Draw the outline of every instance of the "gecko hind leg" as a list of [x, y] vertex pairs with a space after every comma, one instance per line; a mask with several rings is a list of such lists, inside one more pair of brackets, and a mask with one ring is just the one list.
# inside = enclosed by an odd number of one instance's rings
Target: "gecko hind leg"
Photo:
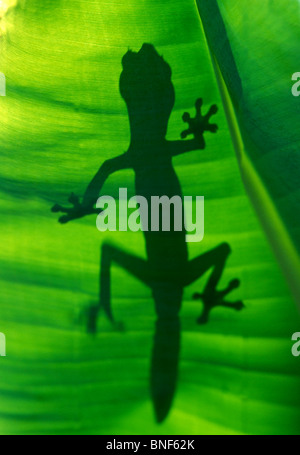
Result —
[[208, 270], [213, 267], [213, 270], [203, 292], [194, 294], [193, 298], [196, 300], [202, 300], [204, 305], [203, 311], [201, 315], [197, 320], [198, 324], [205, 324], [208, 322], [210, 313], [212, 309], [218, 306], [234, 309], [238, 311], [243, 309], [245, 305], [240, 301], [231, 303], [224, 300], [225, 296], [235, 289], [239, 288], [240, 282], [238, 279], [231, 280], [227, 288], [221, 291], [217, 290], [217, 285], [220, 280], [226, 264], [227, 259], [231, 252], [230, 246], [226, 243], [224, 243], [212, 250], [196, 258], [189, 263], [189, 284], [190, 284], [200, 277]]
[[100, 311], [103, 309], [107, 317], [114, 327], [121, 329], [122, 327], [116, 321], [113, 314], [111, 304], [111, 267], [112, 263], [117, 264], [141, 281], [147, 284], [147, 280], [149, 273], [147, 262], [141, 258], [140, 258], [122, 250], [112, 245], [105, 243], [102, 247], [101, 258], [100, 281], [100, 292], [99, 305], [91, 306], [89, 310], [88, 321], [88, 332], [95, 333], [97, 329], [97, 319]]

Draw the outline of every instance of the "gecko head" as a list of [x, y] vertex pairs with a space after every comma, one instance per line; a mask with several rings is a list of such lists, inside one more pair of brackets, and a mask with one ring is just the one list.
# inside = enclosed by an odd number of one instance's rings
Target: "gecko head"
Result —
[[169, 118], [173, 108], [175, 100], [175, 93], [171, 78], [172, 74], [170, 66], [158, 53], [152, 44], [144, 44], [139, 52], [128, 51], [124, 56], [122, 61], [123, 69], [120, 79], [120, 92], [127, 105], [130, 119], [139, 119], [138, 124], [142, 124], [146, 127], [145, 122], [147, 122], [147, 129], [155, 128], [157, 134], [166, 134], [167, 127]]

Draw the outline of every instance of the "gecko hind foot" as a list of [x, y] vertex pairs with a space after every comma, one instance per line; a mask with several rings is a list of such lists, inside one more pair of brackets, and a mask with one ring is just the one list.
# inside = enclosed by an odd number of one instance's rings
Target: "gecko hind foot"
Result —
[[235, 310], [240, 311], [245, 308], [245, 306], [242, 301], [231, 302], [227, 302], [224, 297], [234, 290], [240, 286], [240, 280], [234, 279], [228, 284], [227, 288], [221, 291], [215, 290], [204, 291], [203, 293], [196, 293], [192, 296], [194, 300], [202, 300], [204, 305], [203, 311], [201, 315], [197, 320], [197, 324], [206, 324], [209, 320], [209, 315], [213, 308], [218, 307], [223, 307]]
[[83, 309], [83, 310], [81, 314], [81, 321], [86, 327], [87, 333], [94, 334], [98, 333], [97, 332], [97, 324], [99, 312], [99, 305], [95, 304], [92, 304]]
[[[82, 323], [86, 326], [87, 333], [93, 334], [93, 335], [97, 333], [97, 329], [98, 319], [101, 309], [100, 305], [98, 304], [91, 304], [82, 311], [80, 319]], [[108, 318], [109, 321], [113, 329], [118, 332], [125, 332], [125, 325], [123, 322], [119, 321], [115, 321]]]

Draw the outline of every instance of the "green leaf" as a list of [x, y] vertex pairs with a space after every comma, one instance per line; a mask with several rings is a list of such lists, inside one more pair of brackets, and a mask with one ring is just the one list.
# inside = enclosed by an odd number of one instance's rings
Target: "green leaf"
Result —
[[[211, 56], [202, 25], [207, 23], [211, 49], [236, 106], [240, 96], [239, 80], [248, 84], [246, 101], [252, 104], [237, 119], [249, 128], [257, 119], [256, 148], [247, 145], [247, 156], [262, 186], [282, 168], [272, 157], [282, 143], [279, 135], [266, 139], [264, 131], [293, 116], [282, 100], [283, 110], [272, 111], [273, 84], [264, 96], [264, 80], [274, 81], [275, 75], [253, 76], [253, 60], [260, 62], [262, 48], [247, 39], [255, 8], [248, 4], [225, 2], [221, 13], [227, 12], [225, 27], [233, 57], [224, 57], [217, 51], [219, 34], [209, 35], [211, 25], [200, 9], [209, 2], [199, 2], [201, 22], [196, 4], [189, 0], [174, 1], [130, 0], [125, 2], [28, 0], [12, 3], [1, 19], [0, 68], [7, 80], [7, 96], [0, 99], [1, 130], [0, 207], [1, 246], [0, 251], [1, 289], [0, 331], [6, 334], [7, 357], [0, 359], [0, 432], [6, 434], [299, 434], [300, 409], [299, 388], [299, 361], [291, 356], [291, 335], [299, 330], [299, 316], [282, 273], [245, 191], [227, 120], [230, 105], [223, 102]], [[232, 293], [232, 300], [243, 300], [246, 307], [241, 313], [218, 307], [211, 314], [209, 325], [200, 326], [195, 323], [202, 309], [201, 303], [192, 299], [193, 293], [202, 291], [210, 275], [206, 275], [185, 290], [181, 315], [182, 344], [176, 397], [168, 418], [160, 425], [156, 423], [149, 391], [150, 361], [156, 316], [151, 291], [123, 269], [114, 265], [112, 269], [112, 303], [117, 319], [124, 322], [125, 332], [115, 331], [101, 314], [96, 335], [88, 334], [82, 316], [84, 309], [98, 298], [101, 244], [108, 240], [146, 259], [144, 238], [141, 233], [119, 232], [99, 234], [92, 217], [61, 226], [50, 209], [55, 202], [64, 204], [72, 191], [81, 195], [101, 164], [127, 150], [130, 139], [127, 108], [118, 91], [122, 58], [129, 48], [138, 51], [144, 43], [152, 43], [172, 68], [172, 79], [176, 93], [176, 103], [169, 123], [168, 140], [178, 140], [183, 129], [182, 116], [184, 111], [192, 112], [196, 98], [203, 96], [206, 110], [214, 103], [219, 106], [217, 135], [206, 135], [206, 149], [174, 158], [174, 166], [185, 196], [205, 195], [205, 237], [202, 243], [189, 245], [190, 258], [194, 258], [224, 242], [231, 244], [232, 251], [220, 283], [222, 289], [233, 277], [241, 279], [241, 287]], [[127, 188], [131, 196], [135, 194], [133, 173], [129, 170], [112, 175], [102, 192], [117, 197], [120, 187]], [[294, 252], [299, 223], [292, 224], [290, 215], [283, 216], [270, 184], [267, 201], [272, 201]], [[280, 207], [293, 209], [292, 200], [296, 200], [296, 164], [282, 170], [287, 187]], [[281, 14], [290, 20], [293, 13], [280, 0], [274, 7], [278, 17], [276, 24], [284, 23]], [[296, 147], [299, 142], [291, 127], [283, 136], [284, 147]], [[257, 157], [262, 143], [266, 152], [259, 171], [253, 157]], [[280, 167], [268, 167], [268, 176], [263, 173], [263, 161], [271, 160]], [[286, 40], [280, 54], [276, 54], [277, 68], [286, 54]], [[231, 71], [238, 54], [245, 68]], [[266, 41], [277, 30], [270, 19]], [[260, 23], [267, 19], [265, 10], [259, 3]], [[249, 48], [250, 60], [243, 59], [244, 50]], [[282, 74], [276, 80], [284, 84]], [[247, 20], [247, 27], [238, 25]], [[263, 104], [256, 104], [261, 95]]]
[[[300, 110], [298, 98], [291, 96], [292, 76], [297, 70], [299, 34], [300, 6], [298, 0], [292, 0], [288, 5], [283, 1], [261, 5], [258, 1], [253, 1], [250, 7], [247, 1], [239, 1], [197, 0], [199, 11], [211, 49], [215, 57], [220, 86], [224, 99], [243, 179], [249, 194], [271, 242], [284, 273], [297, 302], [300, 296], [299, 278], [300, 268], [299, 253], [300, 249], [299, 220], [300, 207], [299, 200], [300, 172], [299, 163], [300, 135], [298, 125]], [[230, 105], [227, 88], [233, 102], [240, 131], [236, 126], [236, 120]]]

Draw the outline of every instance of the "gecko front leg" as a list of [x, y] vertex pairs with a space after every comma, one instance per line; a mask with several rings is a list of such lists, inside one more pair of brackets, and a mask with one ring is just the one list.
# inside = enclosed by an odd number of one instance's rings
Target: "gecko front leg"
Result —
[[202, 116], [202, 109], [203, 101], [201, 97], [195, 102], [196, 113], [195, 117], [191, 117], [191, 116], [187, 111], [183, 115], [183, 121], [189, 125], [189, 128], [185, 130], [181, 133], [181, 138], [185, 139], [189, 136], [193, 136], [193, 138], [188, 140], [174, 141], [168, 142], [169, 147], [171, 156], [175, 156], [192, 151], [205, 149], [205, 145], [204, 133], [207, 132], [216, 133], [218, 129], [217, 124], [210, 124], [211, 117], [217, 113], [218, 109], [217, 105], [212, 105], [206, 115]]

